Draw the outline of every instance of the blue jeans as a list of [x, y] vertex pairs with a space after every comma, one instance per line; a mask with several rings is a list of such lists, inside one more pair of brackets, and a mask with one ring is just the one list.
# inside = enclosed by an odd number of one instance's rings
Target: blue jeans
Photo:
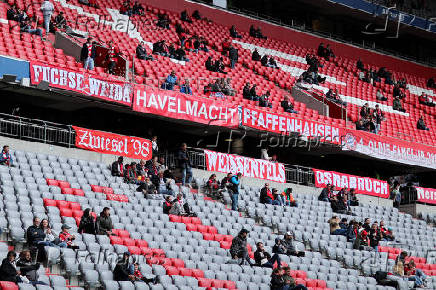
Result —
[[32, 29], [30, 28], [25, 31], [31, 34], [40, 35], [38, 36], [42, 37], [42, 30], [37, 28], [38, 29]]
[[237, 211], [238, 209], [238, 198], [239, 194], [237, 192], [236, 194], [234, 193], [231, 194], [232, 206], [232, 210]]
[[192, 180], [192, 171], [190, 166], [186, 166], [188, 167], [183, 168], [182, 173], [182, 185], [186, 185], [184, 184], [186, 183], [190, 184]]
[[51, 18], [51, 14], [47, 15], [46, 14], [43, 18], [44, 29], [46, 30], [46, 35], [48, 35], [49, 31], [49, 27]]
[[280, 258], [278, 254], [274, 254], [271, 258], [271, 259], [266, 262], [266, 263], [261, 265], [262, 267], [273, 268], [274, 263], [277, 262], [278, 267], [280, 267], [281, 263], [281, 262]]
[[347, 229], [336, 229], [333, 233], [332, 231], [332, 235], [341, 235], [346, 236], [347, 234]]
[[331, 201], [327, 198], [324, 198], [320, 201], [329, 202]]
[[166, 190], [160, 190], [159, 193], [163, 195], [169, 195], [174, 196], [174, 192], [172, 190], [168, 190], [168, 189]]
[[281, 202], [279, 200], [275, 200], [269, 199], [265, 202], [268, 204], [275, 205], [281, 205]]
[[425, 278], [426, 280], [426, 275], [423, 273], [421, 269], [416, 269], [415, 271], [415, 275], [413, 276], [408, 277], [409, 282], [410, 281], [414, 281], [416, 286], [418, 286], [418, 287], [423, 285]]
[[236, 60], [230, 60], [232, 70], [235, 66]]
[[298, 114], [298, 111], [291, 109], [287, 109], [286, 112], [291, 113]]
[[85, 69], [93, 70], [94, 68], [94, 59], [88, 56], [86, 60], [84, 62], [84, 69], [87, 70]]

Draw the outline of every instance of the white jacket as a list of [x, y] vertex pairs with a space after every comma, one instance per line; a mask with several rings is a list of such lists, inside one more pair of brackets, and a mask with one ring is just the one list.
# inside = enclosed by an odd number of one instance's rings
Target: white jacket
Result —
[[42, 11], [44, 17], [49, 16], [51, 16], [53, 14], [54, 8], [53, 4], [47, 0], [46, 1], [45, 0], [41, 6], [40, 10]]

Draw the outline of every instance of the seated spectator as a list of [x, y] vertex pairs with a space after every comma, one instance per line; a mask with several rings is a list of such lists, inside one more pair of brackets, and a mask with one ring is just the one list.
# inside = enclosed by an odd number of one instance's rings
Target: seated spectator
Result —
[[37, 246], [41, 245], [42, 247], [47, 246], [51, 245], [50, 244], [49, 242], [45, 241], [45, 235], [44, 231], [40, 226], [40, 220], [38, 217], [34, 217], [33, 220], [33, 225], [28, 228], [26, 234], [28, 246]]
[[364, 119], [361, 119], [356, 122], [356, 130], [369, 131], [368, 124]]
[[255, 101], [259, 101], [259, 97], [256, 92], [257, 85], [255, 84], [254, 83], [250, 90], [250, 94], [249, 92], [251, 99], [251, 100]]
[[260, 203], [264, 204], [279, 205], [280, 205], [280, 201], [274, 199], [273, 193], [270, 187], [269, 183], [265, 183], [264, 187], [261, 189], [260, 194]]
[[196, 49], [194, 45], [195, 39], [192, 37], [190, 38], [186, 41], [185, 40], [184, 48], [186, 51], [191, 52], [198, 53], [198, 49]]
[[6, 281], [16, 283], [22, 282], [22, 280], [20, 277], [21, 271], [17, 270], [16, 261], [15, 262], [16, 257], [16, 253], [13, 251], [9, 251], [7, 254], [6, 258], [3, 259], [0, 268], [0, 281]]
[[262, 34], [260, 27], [255, 28], [252, 24], [250, 27], [249, 34], [251, 37], [263, 39], [267, 39], [267, 37]]
[[339, 223], [340, 228], [343, 229], [348, 229], [349, 226], [347, 222], [347, 218], [342, 218], [340, 222]]
[[232, 177], [232, 173], [229, 173], [221, 180], [220, 185], [221, 189], [224, 189], [231, 184], [230, 180]]
[[15, 4], [12, 4], [8, 10], [7, 8], [7, 14], [6, 12], [7, 20], [16, 21], [20, 22], [20, 20], [18, 18], [18, 9], [17, 9]]
[[397, 83], [400, 88], [405, 89], [407, 88], [407, 83], [405, 79], [406, 78], [401, 78]]
[[214, 65], [216, 73], [217, 72], [226, 74], [228, 73], [224, 71], [224, 61], [222, 57], [220, 58], [219, 59], [215, 61]]
[[217, 193], [220, 187], [220, 184], [216, 177], [216, 174], [212, 174], [209, 178], [206, 184], [207, 189], [209, 193], [209, 194], [214, 195]]
[[232, 41], [227, 38], [225, 39], [224, 40], [221, 45], [222, 47], [222, 51], [220, 52], [224, 55], [227, 55], [229, 51], [231, 46], [232, 46]]
[[393, 269], [393, 274], [398, 276], [403, 277], [405, 273], [404, 272], [404, 267], [406, 263], [405, 260], [406, 259], [408, 255], [407, 252], [403, 251], [396, 257], [395, 262]]
[[429, 128], [427, 127], [423, 118], [423, 116], [419, 116], [421, 117], [418, 120], [417, 125], [417, 129], [422, 130], [430, 131], [429, 130]]
[[41, 245], [49, 246], [54, 247], [60, 247], [62, 248], [67, 247], [67, 244], [59, 239], [59, 238], [50, 227], [47, 219], [43, 219], [40, 224], [40, 227], [43, 231], [45, 235], [44, 242], [46, 243], [41, 243]]
[[370, 218], [365, 218], [364, 223], [362, 226], [362, 228], [366, 230], [368, 232], [370, 231], [371, 227], [371, 222]]
[[427, 87], [430, 88], [436, 88], [436, 83], [434, 79], [435, 78], [429, 78], [427, 82]]
[[434, 107], [436, 106], [436, 105], [431, 98], [430, 98], [423, 92], [419, 97], [419, 103], [427, 106]]
[[162, 171], [160, 172], [159, 172], [157, 176], [153, 178], [153, 183], [156, 189], [157, 189], [157, 193], [164, 195], [174, 195], [174, 193], [172, 189], [171, 188], [171, 184], [172, 180], [164, 177], [164, 172]]
[[332, 49], [331, 49], [329, 44], [327, 44], [325, 48], [326, 53], [325, 60], [329, 61], [330, 59], [335, 58], [335, 54], [334, 54]]
[[212, 56], [209, 56], [206, 61], [205, 64], [206, 69], [213, 72], [214, 70], [215, 72], [215, 68], [213, 62]]
[[129, 261], [130, 257], [130, 252], [124, 252], [123, 256], [122, 258], [118, 260], [113, 272], [113, 279], [116, 281], [135, 281], [134, 270], [133, 264], [132, 266]]
[[209, 49], [207, 48], [208, 44], [207, 40], [204, 37], [200, 36], [201, 37], [196, 37], [193, 43], [194, 47], [194, 48], [197, 52], [200, 51], [209, 52]]
[[95, 220], [93, 216], [91, 214], [91, 210], [92, 209], [88, 208], [83, 212], [83, 214], [80, 221], [78, 229], [78, 233], [84, 234], [83, 233], [95, 235], [96, 234], [95, 225]]
[[276, 237], [275, 244], [273, 247], [273, 253], [296, 256], [300, 257], [304, 257], [306, 252], [302, 251], [296, 251], [296, 249], [293, 242], [294, 238], [294, 232], [292, 231], [288, 231], [284, 236], [284, 237], [283, 241]]
[[356, 65], [357, 69], [363, 71], [365, 69], [364, 66], [364, 65], [360, 58], [359, 58]]
[[120, 177], [124, 176], [124, 172], [123, 157], [121, 156], [119, 157], [118, 157], [117, 161], [113, 162], [111, 168], [111, 172], [112, 176], [115, 176]]
[[387, 97], [384, 96], [380, 89], [378, 89], [376, 95], [377, 100], [382, 101], [386, 101], [388, 100]]
[[180, 93], [192, 95], [192, 91], [190, 87], [189, 80], [187, 79], [185, 79], [185, 83], [180, 86]]
[[169, 214], [180, 216], [196, 216], [196, 214], [192, 212], [189, 205], [184, 200], [182, 196], [183, 195], [179, 193], [174, 201], [173, 201], [171, 209], [169, 210]]
[[362, 105], [360, 112], [360, 115], [362, 119], [366, 119], [370, 117], [371, 111], [370, 107], [369, 109], [369, 104], [367, 103], [365, 103], [363, 107]]
[[285, 96], [283, 101], [281, 101], [281, 106], [284, 110], [285, 112], [297, 114], [299, 113], [295, 110], [294, 109], [294, 104], [290, 101], [288, 96]]
[[323, 43], [320, 43], [317, 50], [317, 56], [320, 57], [324, 58], [325, 57], [327, 53], [326, 52], [326, 48], [325, 48]]
[[252, 56], [252, 60], [255, 61], [261, 61], [261, 57], [259, 53], [258, 52], [257, 48], [253, 51]]
[[407, 111], [403, 108], [400, 98], [397, 96], [396, 96], [393, 101], [393, 109], [401, 112], [405, 112]]
[[149, 195], [156, 194], [158, 193], [157, 190], [156, 186], [155, 186], [148, 176], [145, 176], [143, 182], [140, 183], [138, 188], [136, 190], [137, 192], [141, 192], [145, 195], [143, 196], [146, 197]]
[[124, 182], [126, 183], [135, 184], [139, 184], [142, 182], [140, 181], [141, 177], [138, 174], [136, 170], [136, 163], [134, 162], [130, 163], [132, 164], [127, 164], [125, 169], [124, 172]]
[[28, 250], [23, 250], [20, 254], [18, 259], [16, 263], [16, 267], [18, 267], [20, 272], [20, 278], [22, 282], [27, 284], [25, 280], [25, 279], [29, 280], [27, 281], [34, 286], [39, 285], [48, 285], [42, 281], [38, 281], [39, 277], [39, 275], [38, 271], [40, 267], [40, 263], [33, 263], [31, 256], [31, 252]]
[[370, 241], [368, 235], [368, 233], [364, 228], [360, 229], [355, 240], [354, 241], [353, 245], [353, 249], [369, 251], [373, 250], [370, 246]]
[[329, 198], [332, 193], [333, 187], [329, 182], [324, 189], [323, 189], [318, 197], [318, 200], [321, 201], [329, 202], [330, 200]]
[[170, 28], [169, 25], [170, 21], [168, 16], [169, 15], [165, 14], [158, 13], [158, 19], [156, 24], [157, 26], [165, 29], [169, 29]]
[[110, 209], [107, 207], [105, 207], [97, 218], [96, 223], [96, 231], [97, 235], [106, 235], [110, 236], [112, 235], [113, 225], [112, 220], [110, 216]]
[[139, 176], [147, 176], [148, 174], [148, 167], [146, 166], [146, 162], [144, 160], [140, 160], [138, 164], [136, 166], [136, 171]]
[[269, 58], [268, 65], [266, 66], [277, 69], [278, 67], [278, 66], [274, 58], [272, 56]]
[[239, 34], [238, 33], [234, 25], [232, 25], [229, 31], [230, 32], [230, 36], [233, 38], [241, 38], [243, 37]]
[[169, 74], [165, 81], [162, 85], [161, 88], [163, 89], [170, 90], [174, 90], [174, 86], [177, 85], [178, 85], [178, 80], [174, 70]]
[[125, 15], [131, 16], [132, 14], [132, 8], [130, 7], [130, 3], [131, 2], [127, 1], [123, 3], [119, 10], [120, 12], [120, 14]]
[[381, 222], [380, 220], [380, 225], [379, 227], [383, 237], [382, 239], [385, 241], [394, 241], [395, 239], [391, 228], [386, 228], [383, 219]]
[[243, 98], [246, 99], [252, 100], [250, 93], [250, 83], [248, 82], [244, 85], [243, 90]]
[[232, 258], [233, 259], [239, 259], [239, 264], [242, 265], [246, 262], [251, 266], [255, 265], [252, 263], [248, 254], [247, 242], [248, 230], [244, 229], [242, 229], [237, 236], [233, 238], [231, 246], [229, 251]]
[[31, 20], [28, 18], [24, 19], [20, 22], [20, 31], [23, 32], [28, 32], [26, 33], [37, 35], [41, 37], [43, 36], [43, 33], [41, 29], [39, 28], [33, 28], [33, 26]]
[[231, 84], [231, 79], [229, 78], [225, 78], [227, 79], [222, 78], [221, 80], [221, 84], [222, 86], [221, 91], [224, 95], [229, 96], [233, 96], [237, 93], [236, 92], [233, 88]]
[[163, 203], [163, 213], [166, 214], [170, 214], [170, 211], [172, 207], [174, 201], [170, 195], [166, 195], [165, 198], [164, 202]]
[[347, 234], [347, 229], [341, 228], [339, 224], [340, 220], [337, 216], [333, 216], [329, 221], [330, 229], [330, 234], [333, 235], [341, 235], [346, 236]]
[[199, 11], [198, 10], [194, 10], [194, 12], [192, 14], [192, 18], [196, 19], [197, 20], [201, 20], [202, 18]]
[[409, 262], [404, 265], [404, 275], [409, 278], [407, 279], [410, 281], [414, 281], [415, 283], [414, 287], [419, 288], [426, 288], [426, 281], [425, 281], [427, 277], [421, 269], [417, 269], [415, 263], [413, 259], [412, 258]]
[[377, 222], [374, 222], [371, 226], [371, 228], [369, 232], [370, 247], [371, 247], [377, 251], [380, 239], [381, 241], [383, 236], [380, 230], [379, 230]]
[[152, 56], [151, 55], [147, 55], [147, 52], [145, 47], [145, 43], [143, 42], [141, 42], [136, 48], [136, 56], [138, 59], [145, 60], [154, 60]]
[[144, 282], [148, 284], [149, 283], [157, 284], [159, 280], [158, 276], [149, 279], [149, 278], [144, 277], [139, 268], [139, 264], [138, 263], [134, 263], [134, 269], [133, 267], [134, 274], [133, 272], [134, 277], [134, 281]]
[[168, 47], [165, 40], [161, 40], [163, 41], [160, 41], [153, 43], [153, 49], [152, 53], [158, 55], [169, 57], [170, 55], [168, 49]]
[[277, 267], [281, 267], [281, 261], [279, 256], [276, 252], [271, 258], [271, 255], [266, 251], [262, 242], [258, 242], [256, 245], [257, 248], [254, 254], [255, 265], [260, 267], [273, 268], [274, 265], [277, 261]]
[[358, 74], [358, 79], [362, 81], [366, 81], [366, 76], [365, 71], [359, 71]]
[[297, 290], [307, 290], [307, 287], [301, 284], [299, 284], [297, 285], [294, 279], [291, 274], [291, 270], [289, 266], [287, 266], [283, 268], [284, 274], [282, 274], [283, 279], [285, 284], [285, 287], [282, 289]]
[[135, 2], [132, 8], [132, 13], [138, 15], [143, 15], [144, 13], [144, 8], [141, 4], [136, 1]]
[[68, 225], [66, 224], [63, 224], [61, 228], [62, 231], [61, 232], [59, 235], [59, 239], [63, 242], [65, 242], [68, 248], [75, 250], [80, 248], [76, 245], [75, 245], [73, 241], [76, 239], [75, 235], [70, 234], [69, 231], [72, 228]]
[[[54, 21], [50, 23], [52, 24], [53, 22], [53, 29], [54, 31], [59, 30], [65, 30], [67, 27], [67, 21], [64, 16], [64, 13], [61, 11], [54, 19]], [[51, 28], [50, 30], [52, 30]]]
[[269, 56], [265, 55], [261, 58], [261, 62], [262, 66], [267, 66], [268, 64], [268, 57]]
[[353, 206], [359, 206], [359, 202], [356, 195], [355, 190], [354, 188], [351, 188], [348, 194], [347, 203], [347, 205], [348, 207]]
[[259, 106], [262, 107], [267, 107], [272, 108], [272, 104], [269, 100], [270, 95], [270, 91], [269, 90], [264, 94], [259, 97]]
[[183, 10], [181, 13], [180, 21], [181, 20], [185, 22], [192, 23], [192, 19], [191, 19], [186, 10]]
[[8, 145], [4, 145], [0, 156], [0, 165], [12, 166], [13, 162], [13, 160], [9, 150], [9, 146]]
[[394, 98], [397, 97], [400, 99], [406, 98], [405, 97], [405, 93], [403, 92], [398, 84], [396, 84], [393, 89], [393, 96]]
[[293, 189], [292, 188], [288, 188], [283, 192], [282, 192], [281, 196], [282, 200], [282, 204], [288, 206], [294, 207], [298, 207], [298, 205], [294, 198], [292, 194]]

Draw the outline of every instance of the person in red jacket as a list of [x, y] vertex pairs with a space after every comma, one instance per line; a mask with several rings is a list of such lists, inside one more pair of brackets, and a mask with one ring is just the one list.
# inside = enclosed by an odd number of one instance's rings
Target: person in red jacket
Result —
[[59, 234], [59, 238], [61, 241], [66, 243], [68, 248], [75, 249], [79, 249], [79, 247], [72, 242], [75, 240], [75, 236], [69, 233], [69, 229], [71, 229], [71, 227], [66, 224], [63, 224], [61, 228], [62, 232]]
[[113, 41], [110, 41], [108, 44], [108, 49], [106, 57], [106, 59], [108, 62], [107, 68], [109, 74], [114, 74], [114, 70], [116, 66], [118, 61], [118, 57], [120, 54], [119, 49], [114, 46]]

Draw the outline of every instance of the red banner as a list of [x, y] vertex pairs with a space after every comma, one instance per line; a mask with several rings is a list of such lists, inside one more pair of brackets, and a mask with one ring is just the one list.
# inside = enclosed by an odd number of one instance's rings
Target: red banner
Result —
[[436, 204], [436, 189], [417, 187], [416, 186], [417, 192], [417, 198], [419, 202], [434, 204]]
[[75, 143], [76, 147], [105, 154], [110, 154], [127, 157], [135, 159], [149, 160], [152, 156], [152, 145], [150, 140], [136, 137], [125, 136], [116, 134], [93, 130], [73, 126], [73, 128], [76, 132], [76, 138]]
[[330, 183], [337, 189], [346, 187], [350, 189], [353, 188], [355, 189], [356, 193], [380, 197], [385, 198], [389, 198], [389, 187], [386, 181], [379, 180], [367, 177], [362, 177], [331, 171], [326, 171], [317, 169], [313, 169], [315, 176], [315, 186], [321, 188], [325, 187], [326, 184]]
[[265, 160], [251, 158], [230, 154], [221, 153], [207, 150], [204, 150], [207, 168], [208, 171], [215, 171], [225, 173], [231, 173], [235, 174], [240, 172], [243, 176], [268, 180], [276, 182], [285, 183], [286, 181], [284, 164], [272, 162]]
[[93, 97], [110, 102], [114, 102], [128, 106], [131, 106], [132, 100], [132, 86], [128, 83], [97, 77], [88, 73], [80, 72], [65, 68], [61, 68], [46, 64], [30, 61], [30, 68], [31, 84], [36, 85], [43, 81], [48, 82], [49, 86], [52, 87], [76, 92], [84, 95]]
[[305, 119], [302, 119], [294, 117], [289, 114], [285, 115], [267, 112], [261, 109], [244, 108], [242, 114], [242, 125], [261, 130], [286, 135], [293, 133], [298, 133], [307, 137], [321, 137], [321, 141], [329, 141], [336, 144], [340, 144], [340, 136], [341, 132], [339, 127], [329, 125]]
[[367, 132], [354, 130], [344, 130], [345, 133], [342, 139], [342, 150], [346, 150], [355, 151], [375, 158], [388, 160], [411, 165], [419, 166], [436, 169], [436, 148], [390, 137], [386, 137]]
[[135, 99], [133, 103], [133, 110], [139, 112], [157, 115], [175, 119], [181, 119], [204, 124], [234, 128], [238, 126], [238, 106], [229, 106], [223, 101], [219, 101], [181, 93], [174, 91], [162, 90], [141, 85], [135, 85]]

